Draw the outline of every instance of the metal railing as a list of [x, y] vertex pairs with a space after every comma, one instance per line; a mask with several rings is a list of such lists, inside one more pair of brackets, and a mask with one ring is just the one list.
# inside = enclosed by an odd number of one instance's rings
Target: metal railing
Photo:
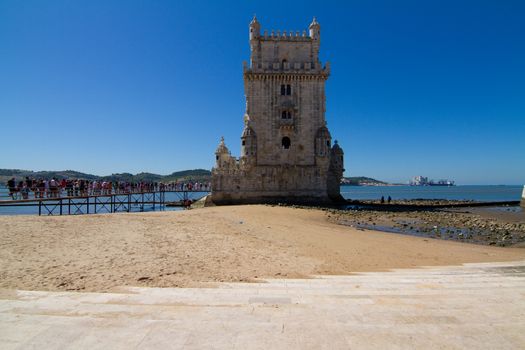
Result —
[[133, 191], [126, 193], [121, 193], [117, 191], [109, 193], [94, 193], [82, 195], [64, 196], [62, 194], [58, 197], [38, 198], [16, 199], [0, 200], [0, 208], [5, 207], [36, 207], [38, 210], [38, 215], [67, 215], [90, 214], [123, 212], [144, 211], [147, 209], [164, 211], [167, 203], [165, 194], [170, 193], [177, 199], [176, 203], [181, 203], [178, 206], [186, 207], [194, 201], [200, 199], [209, 193], [209, 191], [197, 190], [152, 190], [150, 191]]

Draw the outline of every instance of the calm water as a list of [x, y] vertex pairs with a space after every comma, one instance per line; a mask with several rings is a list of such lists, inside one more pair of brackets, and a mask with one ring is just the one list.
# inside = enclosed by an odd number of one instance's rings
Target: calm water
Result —
[[523, 186], [470, 186], [454, 186], [450, 187], [444, 186], [341, 186], [341, 194], [347, 199], [380, 199], [383, 195], [386, 199], [389, 195], [394, 199], [439, 199], [462, 200], [489, 201], [516, 201], [520, 200]]
[[[443, 187], [430, 186], [424, 187], [410, 186], [341, 186], [341, 194], [348, 199], [380, 199], [383, 195], [386, 199], [389, 195], [394, 199], [440, 199], [463, 200], [488, 201], [516, 201], [520, 200], [523, 186], [465, 186]], [[0, 206], [0, 215], [27, 214], [38, 214], [38, 207], [4, 207]], [[166, 201], [175, 201], [180, 199], [175, 193], [166, 193]], [[7, 190], [3, 186], [0, 190], [0, 199], [5, 200], [7, 195]], [[191, 193], [191, 198], [201, 197], [203, 193]], [[142, 209], [138, 206], [134, 206], [133, 211], [139, 211]], [[146, 206], [143, 211], [148, 211], [152, 210], [151, 206]], [[176, 210], [181, 208], [166, 208], [166, 210]]]

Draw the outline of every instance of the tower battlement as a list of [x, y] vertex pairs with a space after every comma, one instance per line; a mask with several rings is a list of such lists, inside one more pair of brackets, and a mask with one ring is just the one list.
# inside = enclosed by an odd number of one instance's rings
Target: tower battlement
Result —
[[279, 30], [271, 29], [269, 32], [266, 28], [261, 36], [261, 27], [255, 15], [253, 19], [250, 23], [249, 30], [249, 39], [252, 40], [262, 39], [266, 40], [270, 40], [315, 41], [319, 41], [320, 37], [320, 24], [317, 22], [315, 16], [308, 28], [308, 32], [305, 30], [300, 31], [298, 30]]
[[269, 34], [266, 29], [261, 36], [261, 25], [255, 17], [249, 25], [250, 59], [250, 69], [258, 72], [265, 71], [291, 70], [296, 71], [302, 71], [310, 73], [315, 72], [321, 73], [324, 68], [319, 59], [320, 35], [320, 24], [314, 19], [308, 28], [308, 33], [304, 29], [301, 34], [297, 31], [288, 31], [272, 30]]
[[265, 30], [261, 36], [260, 35], [260, 39], [265, 40], [291, 41], [309, 41], [314, 40], [307, 34], [306, 30], [301, 31], [303, 32], [298, 31], [274, 30], [272, 29], [271, 31]]

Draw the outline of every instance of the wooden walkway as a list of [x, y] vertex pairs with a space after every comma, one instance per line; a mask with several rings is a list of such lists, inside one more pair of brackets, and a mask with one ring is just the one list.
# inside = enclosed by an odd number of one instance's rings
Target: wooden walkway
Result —
[[153, 191], [88, 195], [84, 196], [65, 196], [53, 198], [40, 198], [5, 200], [0, 200], [0, 208], [5, 207], [38, 207], [38, 215], [70, 215], [87, 214], [144, 211], [146, 206], [150, 206], [151, 210], [164, 210], [168, 203], [166, 200], [166, 193], [173, 193], [181, 205], [188, 203], [192, 194], [197, 194], [193, 200], [202, 198], [210, 192], [206, 191], [182, 190], [166, 190], [164, 191]]

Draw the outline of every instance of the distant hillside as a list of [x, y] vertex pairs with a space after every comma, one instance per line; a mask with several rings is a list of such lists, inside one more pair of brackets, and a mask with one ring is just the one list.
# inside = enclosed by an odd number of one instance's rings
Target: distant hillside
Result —
[[14, 177], [18, 180], [22, 180], [27, 176], [31, 178], [47, 178], [47, 179], [55, 177], [58, 179], [69, 178], [82, 179], [93, 180], [101, 178], [95, 175], [87, 174], [71, 170], [57, 171], [40, 171], [36, 172], [28, 170], [12, 169], [0, 169], [0, 182], [4, 183], [10, 179], [10, 178]]
[[344, 177], [341, 182], [341, 183], [346, 185], [361, 186], [374, 186], [387, 185], [388, 183], [371, 178], [367, 177], [359, 176], [361, 177]]
[[155, 174], [150, 173], [146, 173], [142, 172], [144, 173], [139, 173], [134, 175], [130, 173], [118, 173], [107, 176], [100, 177], [102, 180], [113, 181], [136, 182], [142, 182], [140, 181], [149, 182], [157, 182], [162, 181], [163, 176]]
[[167, 176], [163, 177], [163, 181], [170, 182], [177, 181], [182, 181], [191, 180], [195, 181], [206, 182], [211, 181], [211, 173], [209, 170], [201, 169], [196, 169], [192, 170], [188, 170], [175, 172]]
[[187, 181], [191, 180], [193, 181], [206, 182], [211, 180], [211, 173], [209, 170], [201, 169], [187, 170], [175, 172], [169, 175], [161, 175], [149, 173], [139, 173], [134, 175], [130, 173], [118, 173], [105, 176], [100, 176], [78, 172], [73, 170], [57, 171], [40, 171], [36, 172], [28, 170], [12, 169], [0, 169], [0, 183], [5, 184], [10, 178], [15, 177], [17, 181], [23, 180], [27, 176], [34, 179], [43, 178], [48, 179], [54, 177], [61, 179], [75, 179], [98, 180], [137, 182], [143, 181], [148, 182], [164, 182]]
[[[145, 181], [146, 182], [163, 182], [190, 181], [207, 182], [211, 181], [211, 171], [204, 169], [198, 169], [178, 171], [168, 175], [162, 175], [144, 172], [136, 174], [126, 173], [117, 173], [105, 176], [99, 176], [71, 170], [57, 171], [40, 171], [36, 172], [28, 170], [12, 169], [0, 169], [0, 184], [5, 184], [11, 177], [15, 177], [18, 181], [22, 180], [27, 176], [34, 179], [43, 178], [48, 179], [54, 177], [61, 179], [76, 179], [99, 180], [135, 182]], [[372, 185], [387, 185], [388, 183], [371, 178], [361, 176], [359, 177], [344, 177], [341, 183], [347, 185], [361, 186]]]

